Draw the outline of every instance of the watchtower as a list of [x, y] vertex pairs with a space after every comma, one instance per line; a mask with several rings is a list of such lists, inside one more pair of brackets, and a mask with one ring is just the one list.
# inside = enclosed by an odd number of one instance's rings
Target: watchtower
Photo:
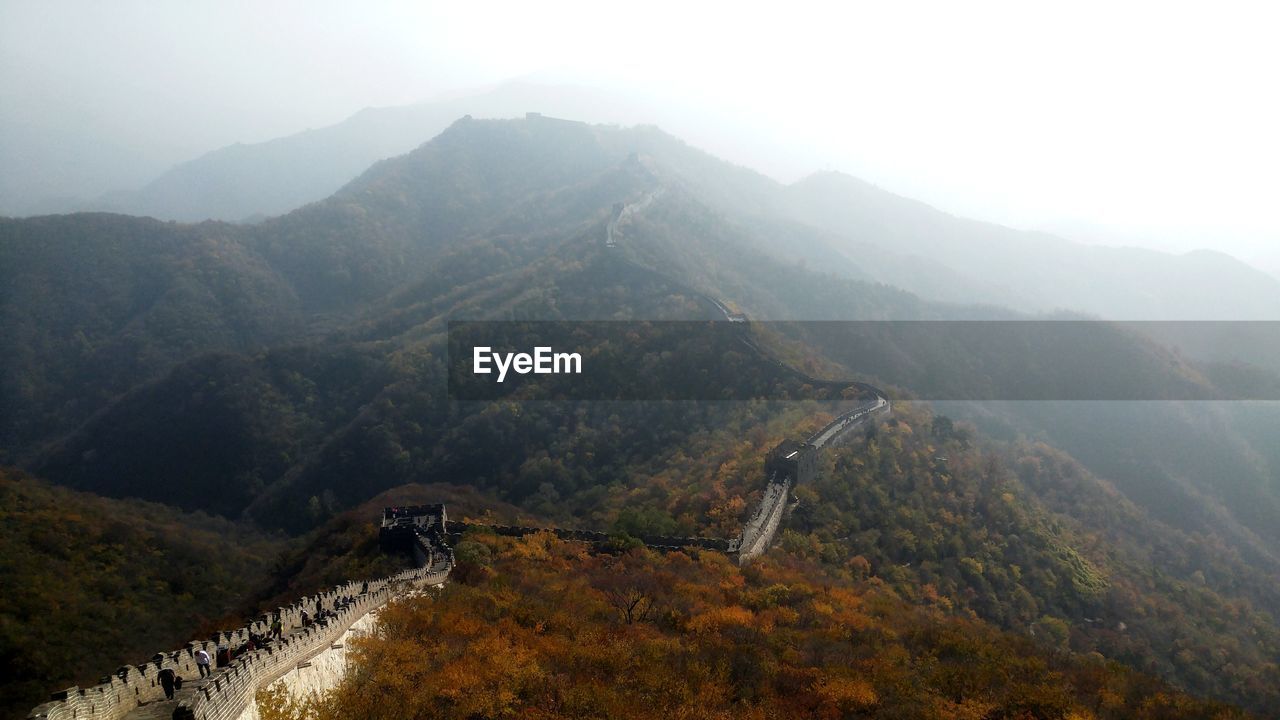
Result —
[[794, 485], [812, 480], [816, 472], [817, 454], [814, 447], [806, 443], [794, 440], [784, 440], [765, 456], [765, 474], [771, 481], [778, 482], [789, 478]]
[[417, 537], [425, 537], [436, 543], [444, 537], [447, 527], [447, 514], [444, 504], [427, 504], [429, 505], [397, 506], [384, 508], [379, 535], [380, 544], [386, 551], [402, 551], [411, 548]]

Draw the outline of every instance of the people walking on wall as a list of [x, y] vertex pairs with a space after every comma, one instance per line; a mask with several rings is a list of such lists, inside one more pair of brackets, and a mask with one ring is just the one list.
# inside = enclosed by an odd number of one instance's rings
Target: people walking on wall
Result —
[[276, 616], [273, 621], [271, 627], [271, 636], [274, 638], [281, 638], [283, 630], [282, 622], [279, 616]]
[[199, 673], [202, 678], [210, 674], [210, 655], [202, 648], [197, 650], [194, 654]]
[[167, 700], [174, 700], [175, 688], [177, 684], [177, 676], [175, 672], [172, 668], [164, 668], [159, 671], [158, 677]]
[[304, 628], [310, 626], [310, 615], [305, 609], [301, 611], [301, 624]]

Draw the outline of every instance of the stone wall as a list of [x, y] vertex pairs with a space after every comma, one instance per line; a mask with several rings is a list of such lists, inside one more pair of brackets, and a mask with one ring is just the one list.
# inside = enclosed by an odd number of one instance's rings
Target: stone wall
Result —
[[772, 542], [781, 521], [789, 495], [790, 483], [785, 480], [781, 482], [770, 482], [755, 514], [744, 526], [739, 552], [739, 562], [745, 562], [761, 555]]
[[[97, 685], [86, 688], [73, 687], [55, 694], [53, 700], [34, 709], [27, 718], [55, 720], [120, 720], [140, 705], [165, 699], [158, 678], [160, 670], [171, 667], [194, 690], [189, 699], [178, 704], [173, 717], [201, 720], [236, 720], [252, 700], [256, 692], [312, 656], [330, 647], [352, 624], [406, 589], [444, 583], [452, 566], [449, 558], [441, 558], [435, 565], [365, 582], [352, 582], [312, 596], [305, 597], [278, 611], [285, 628], [301, 628], [301, 611], [336, 611], [336, 617], [316, 622], [267, 648], [245, 653], [207, 678], [200, 679], [194, 656], [197, 650], [204, 649], [214, 658], [219, 644], [235, 648], [243, 644], [251, 633], [269, 636], [273, 614], [265, 614], [239, 630], [220, 632], [208, 641], [192, 642], [180, 650], [157, 654], [156, 658], [137, 666], [124, 666]], [[338, 603], [350, 599], [340, 610]]]
[[[377, 608], [355, 621], [338, 640], [266, 687], [273, 688], [282, 687], [294, 697], [306, 697], [335, 687], [346, 675], [348, 645], [353, 636], [369, 633], [381, 608]], [[252, 700], [237, 720], [260, 720], [260, 713], [256, 701]]]
[[[739, 562], [746, 562], [764, 553], [772, 542], [780, 526], [789, 497], [790, 483], [774, 474], [770, 480], [760, 504], [753, 516], [744, 526], [738, 551]], [[878, 395], [876, 400], [863, 403], [851, 410], [835, 418], [827, 425], [809, 437], [802, 446], [797, 445], [801, 452], [816, 452], [823, 448], [838, 445], [852, 435], [852, 431], [872, 421], [876, 414], [889, 412], [891, 408], [889, 401]]]
[[853, 430], [864, 425], [873, 419], [875, 414], [891, 412], [891, 403], [883, 396], [877, 395], [875, 400], [860, 404], [852, 410], [837, 417], [821, 429], [806, 439], [807, 443], [817, 448], [821, 448], [838, 445], [848, 438]]

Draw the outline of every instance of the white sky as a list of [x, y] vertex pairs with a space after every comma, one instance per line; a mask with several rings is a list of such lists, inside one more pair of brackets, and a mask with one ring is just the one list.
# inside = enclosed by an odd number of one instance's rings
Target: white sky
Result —
[[1280, 267], [1280, 214], [1273, 211], [1280, 194], [1280, 11], [1268, 3], [910, 2], [840, 3], [648, 2], [388, 3], [366, 2], [73, 2], [0, 0], [0, 119], [60, 123], [136, 144], [165, 146], [180, 160], [235, 141], [251, 142], [339, 121], [362, 107], [408, 103], [514, 77], [575, 81], [635, 92], [700, 118], [728, 122], [718, 153], [788, 181], [822, 167], [842, 170], [957, 213], [1025, 227], [1100, 227], [1097, 238], [1116, 237], [1164, 248], [1214, 247]]

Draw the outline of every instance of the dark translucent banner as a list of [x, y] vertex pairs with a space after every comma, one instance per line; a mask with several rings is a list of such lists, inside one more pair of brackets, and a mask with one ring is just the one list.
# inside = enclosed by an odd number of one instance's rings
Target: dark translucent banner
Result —
[[929, 400], [1280, 400], [1280, 322], [946, 321], [769, 322], [497, 322], [463, 321], [449, 324], [449, 394], [456, 400], [751, 400], [846, 399], [876, 392]]

